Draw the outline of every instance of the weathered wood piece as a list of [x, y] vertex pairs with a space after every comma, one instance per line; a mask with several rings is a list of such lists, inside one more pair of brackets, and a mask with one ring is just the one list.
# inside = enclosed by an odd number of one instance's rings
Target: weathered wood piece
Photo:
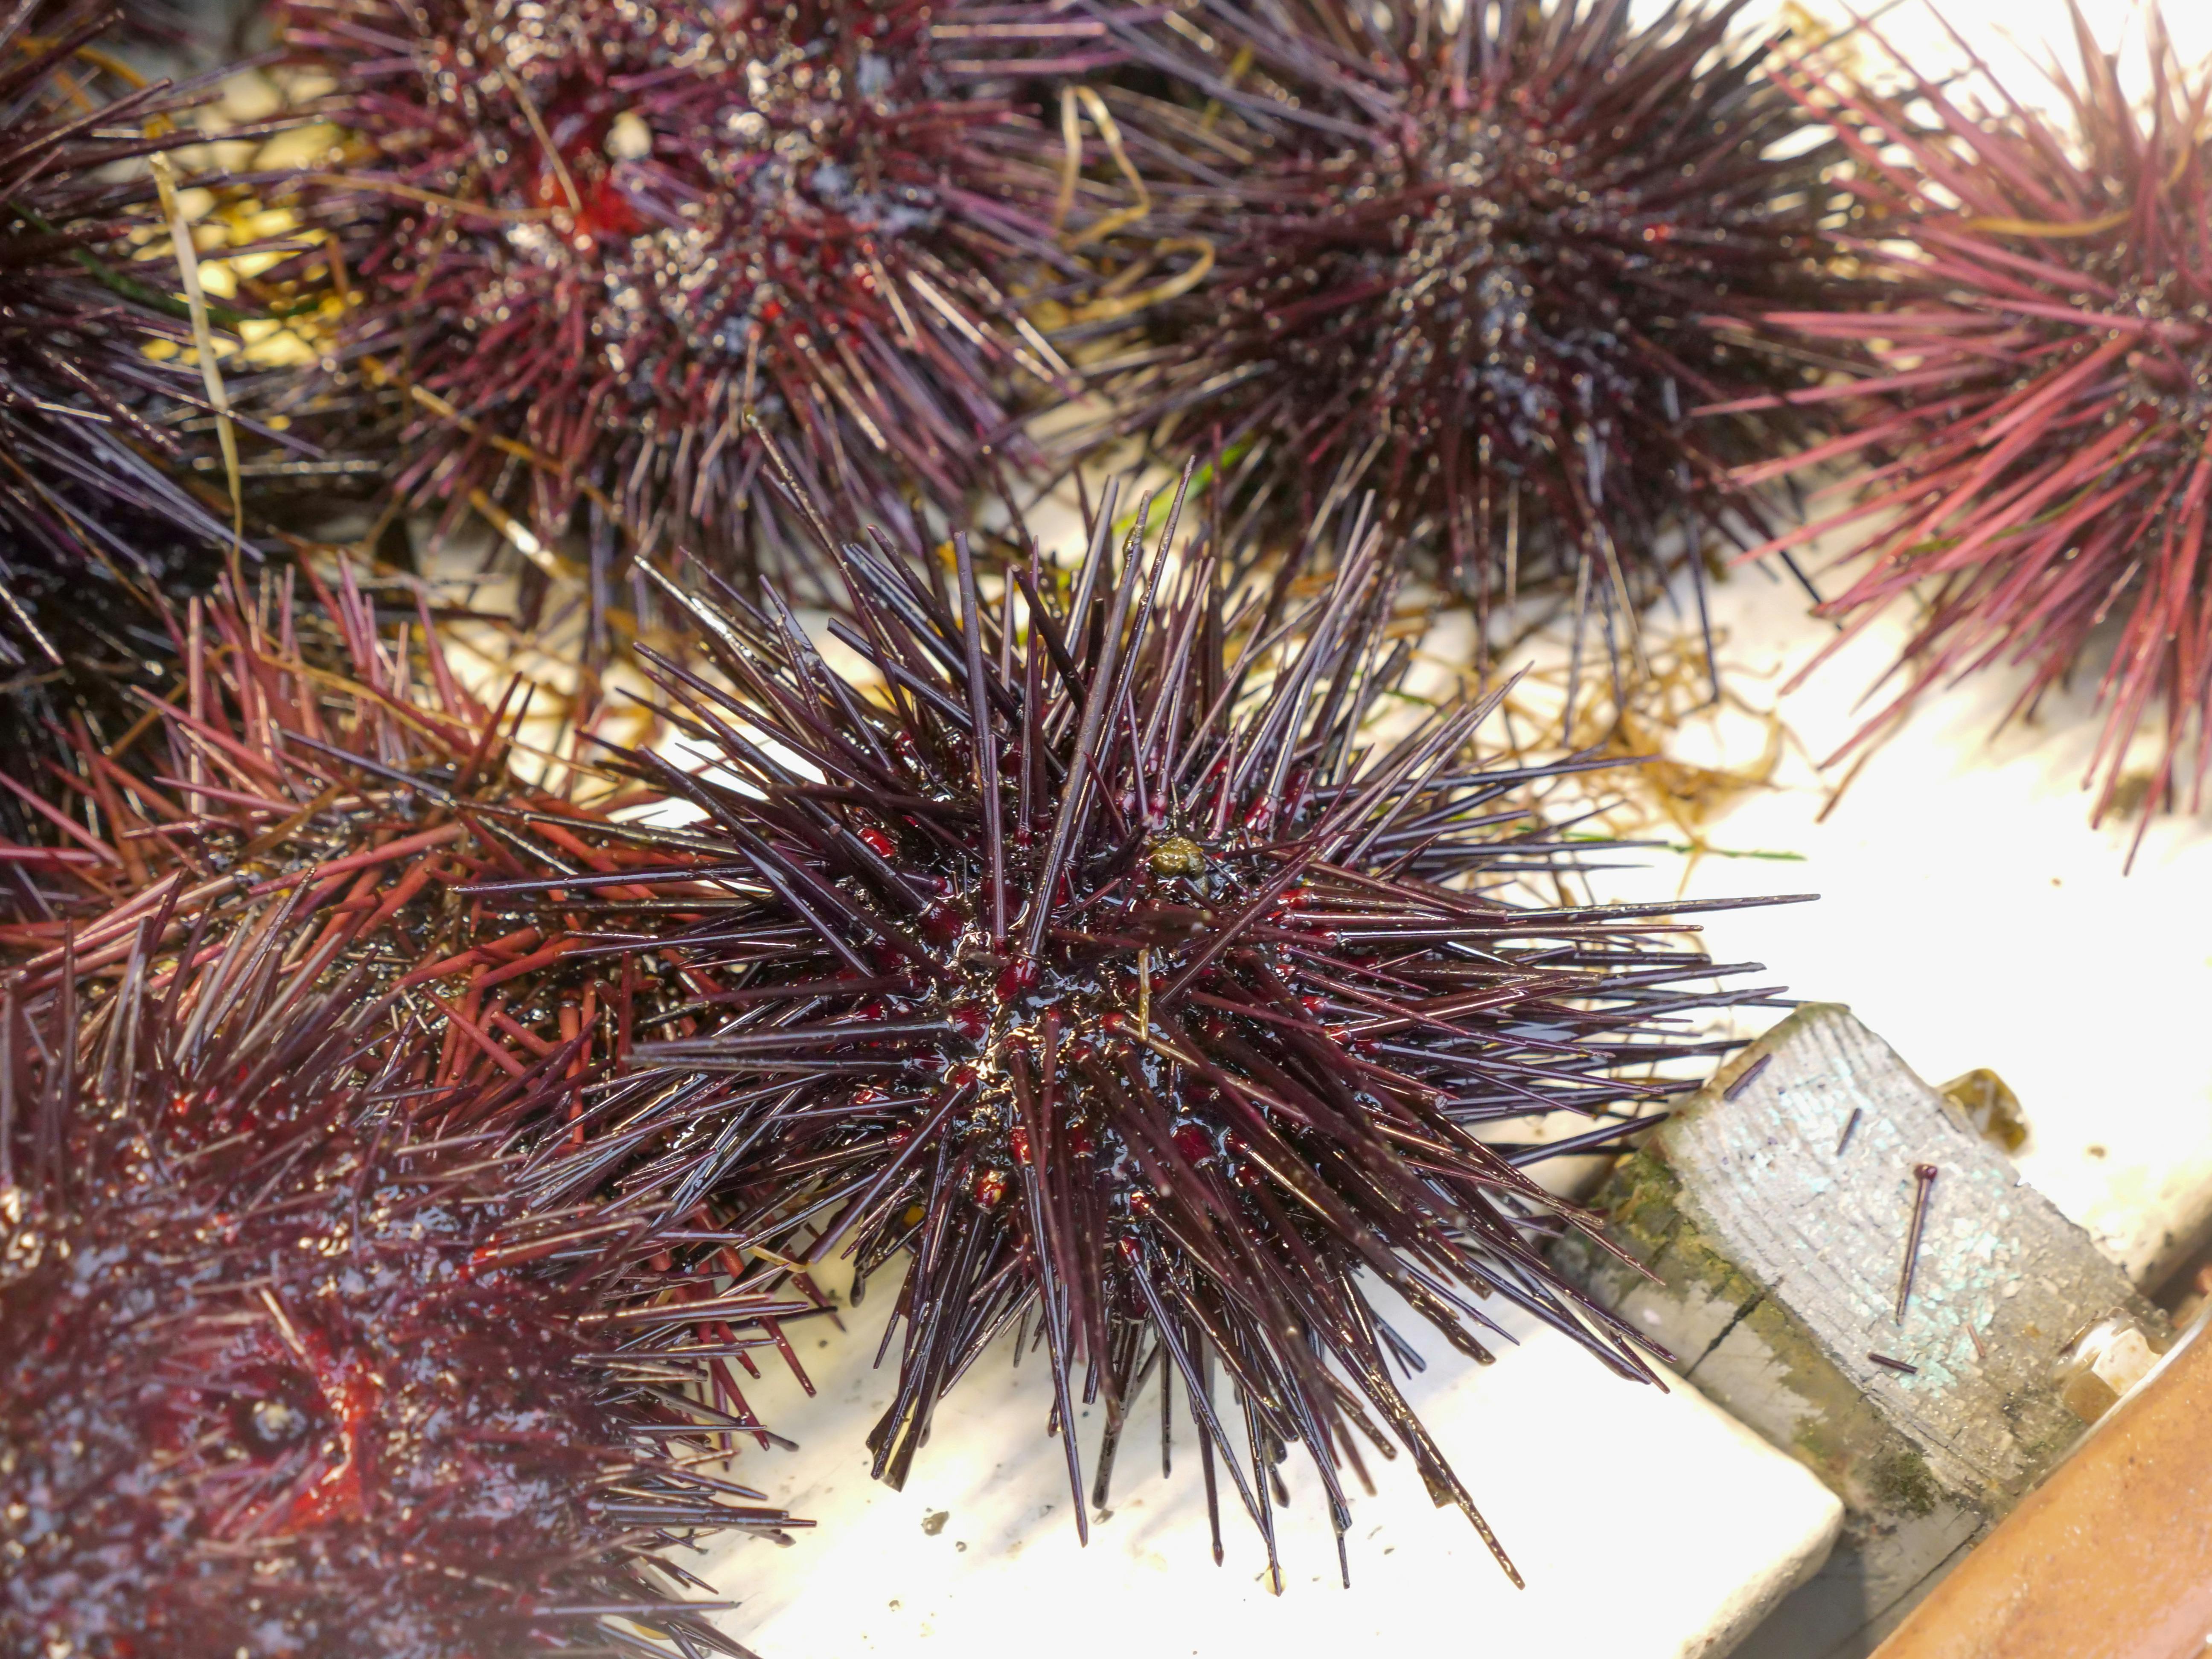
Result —
[[[1714, 1401], [1815, 1472], [1846, 1504], [1845, 1535], [1826, 1569], [1786, 1607], [1775, 1659], [1837, 1659], [1867, 1652], [1962, 1551], [2013, 1506], [2079, 1437], [2084, 1425], [2062, 1401], [2053, 1362], [2078, 1332], [2118, 1310], [2163, 1336], [2164, 1317], [1938, 1093], [1840, 1005], [1802, 1007], [1736, 1057], [1636, 1152], [1622, 1158], [1596, 1201], [1613, 1216], [1615, 1238], [1660, 1279], [1655, 1285], [1580, 1240], [1559, 1246], [1563, 1265], [1676, 1357], [1682, 1372]], [[1936, 1169], [1904, 1319], [1896, 1311], [1921, 1164]]]

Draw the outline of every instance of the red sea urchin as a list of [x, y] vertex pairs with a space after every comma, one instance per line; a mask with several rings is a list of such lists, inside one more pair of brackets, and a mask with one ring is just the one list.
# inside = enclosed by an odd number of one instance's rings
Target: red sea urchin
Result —
[[[695, 976], [593, 926], [608, 900], [643, 897], [613, 878], [629, 864], [666, 870], [654, 836], [617, 821], [653, 798], [612, 793], [586, 771], [520, 757], [506, 714], [513, 696], [486, 708], [459, 684], [421, 606], [422, 629], [381, 617], [344, 566], [331, 589], [305, 563], [269, 578], [251, 601], [224, 580], [215, 596], [186, 607], [175, 701], [156, 700], [124, 739], [100, 746], [79, 726], [66, 734], [72, 768], [52, 769], [53, 805], [3, 775], [0, 783], [43, 816], [52, 845], [0, 844], [0, 967], [19, 967], [18, 990], [47, 992], [65, 975], [121, 974], [141, 951], [228, 936], [255, 904], [285, 896], [339, 949], [441, 1041], [428, 1083], [465, 1099], [558, 1054], [571, 1081], [549, 1119], [556, 1127], [583, 1112], [602, 1068], [627, 1052], [634, 1020], [688, 1035]], [[591, 1275], [592, 1293], [608, 1304], [650, 1304], [697, 1330], [716, 1406], [753, 1423], [732, 1367], [752, 1369], [733, 1327], [755, 1323], [798, 1369], [781, 1323], [826, 1308], [805, 1277], [775, 1262], [745, 1262], [726, 1237], [704, 1237], [678, 1214], [675, 1231], [633, 1230], [626, 1254]], [[536, 1143], [549, 1122], [510, 1111], [506, 1128]], [[479, 890], [519, 879], [529, 896], [511, 905]], [[317, 586], [318, 603], [294, 603], [299, 576]], [[523, 1171], [510, 1184], [518, 1206], [532, 1202]], [[534, 785], [514, 775], [519, 757], [542, 773]], [[162, 918], [150, 945], [139, 937], [148, 916]]]
[[2161, 723], [2163, 740], [2146, 809], [2169, 797], [2184, 769], [2201, 781], [2212, 750], [2212, 585], [2203, 572], [2212, 484], [2212, 159], [2202, 141], [2212, 79], [2184, 72], [2154, 9], [2148, 17], [2148, 106], [2138, 109], [2076, 10], [2081, 74], [2057, 82], [2071, 121], [2056, 123], [2002, 92], [1995, 112], [1966, 107], [1955, 86], [1910, 76], [1893, 96], [1808, 75], [1806, 96], [1832, 107], [1855, 161], [1852, 252], [1895, 283], [1895, 301], [1869, 314], [1792, 314], [1771, 319], [1824, 345], [1839, 342], [1872, 354], [1869, 372], [1827, 395], [1866, 398], [1869, 411], [1849, 433], [1783, 466], [1864, 454], [1873, 465], [1852, 505], [1773, 544], [1780, 547], [1874, 520], [1855, 550], [1871, 562], [1826, 608], [1856, 632], [1911, 593], [1923, 605], [1893, 676], [1901, 687], [1854, 742], [1863, 742], [1939, 683], [2005, 661], [2030, 670], [2014, 711], [2028, 708], [2075, 667], [2109, 617], [2119, 629], [2097, 689], [2107, 718], [2089, 773], [2105, 772], [2097, 811], [2112, 805], [2138, 730]]
[[120, 973], [0, 990], [0, 1647], [81, 1659], [455, 1659], [526, 1650], [681, 1656], [742, 1653], [681, 1598], [689, 1576], [651, 1553], [655, 1546], [733, 1526], [775, 1530], [784, 1517], [697, 1465], [732, 1450], [733, 1422], [679, 1392], [698, 1362], [670, 1322], [611, 1323], [581, 1291], [539, 1274], [586, 1267], [620, 1231], [581, 1212], [534, 1223], [514, 1215], [499, 1126], [571, 1091], [564, 1052], [483, 1085], [436, 1086], [434, 1036], [393, 997], [367, 995], [374, 971], [295, 902], [245, 917], [218, 942], [201, 926], [176, 953], [160, 950], [167, 910], [144, 915]]
[[[249, 602], [225, 579], [214, 597], [186, 607], [175, 700], [155, 700], [122, 740], [98, 745], [78, 726], [66, 735], [73, 766], [49, 775], [58, 805], [37, 800], [52, 845], [0, 844], [0, 962], [20, 994], [46, 994], [68, 976], [125, 975], [142, 956], [228, 937], [259, 904], [285, 897], [340, 969], [365, 970], [367, 992], [391, 994], [438, 1045], [424, 1085], [455, 1100], [441, 1133], [479, 1132], [502, 1083], [553, 1060], [569, 1082], [498, 1118], [502, 1132], [542, 1144], [604, 1089], [599, 1074], [627, 1051], [634, 1019], [687, 1035], [690, 975], [594, 928], [594, 910], [608, 897], [635, 896], [609, 878], [629, 863], [665, 868], [653, 838], [617, 820], [651, 799], [583, 792], [597, 781], [574, 766], [552, 787], [539, 757], [519, 757], [507, 707], [483, 708], [457, 683], [423, 609], [396, 625], [356, 586], [349, 566], [327, 590], [306, 562], [270, 577]], [[690, 1329], [714, 1406], [763, 1438], [737, 1380], [753, 1346], [775, 1346], [799, 1369], [783, 1325], [827, 1308], [803, 1273], [741, 1253], [676, 1214], [671, 1227], [621, 1226], [623, 1249], [571, 1281], [644, 1333]], [[531, 896], [515, 906], [471, 890], [490, 878], [522, 880]], [[526, 1170], [512, 1170], [505, 1186], [518, 1214], [534, 1203]], [[295, 604], [291, 590], [303, 574], [319, 602]], [[534, 785], [514, 775], [518, 758], [541, 769]], [[0, 776], [27, 804], [32, 792]]]
[[1814, 369], [1761, 334], [1754, 319], [1776, 306], [1811, 305], [1833, 291], [1819, 239], [1832, 149], [1761, 66], [1770, 43], [1729, 37], [1744, 0], [1686, 0], [1644, 26], [1615, 0], [1473, 0], [1450, 24], [1434, 4], [1303, 0], [1262, 7], [1227, 0], [1118, 34], [1136, 62], [1187, 94], [1179, 105], [1126, 91], [1109, 93], [1159, 204], [1152, 221], [1211, 274], [1152, 316], [1158, 339], [1120, 380], [1118, 432], [1170, 428], [1201, 448], [1212, 433], [1237, 480], [1280, 492], [1306, 524], [1324, 522], [1363, 485], [1378, 488], [1398, 533], [1433, 535], [1451, 575], [1480, 611], [1540, 580], [1632, 617], [1664, 579], [1680, 538], [1759, 511], [1726, 480], [1728, 465], [1773, 453], [1776, 437], [1744, 416], [1699, 421], [1698, 406], [1804, 385]]
[[[731, 690], [664, 664], [672, 714], [714, 761], [696, 775], [649, 753], [623, 763], [701, 816], [665, 833], [668, 854], [693, 866], [665, 902], [609, 925], [714, 981], [691, 1006], [694, 1036], [639, 1035], [632, 1073], [578, 1122], [577, 1177], [613, 1181], [626, 1209], [681, 1212], [710, 1194], [720, 1227], [800, 1263], [856, 1255], [861, 1279], [908, 1250], [898, 1395], [871, 1438], [878, 1476], [902, 1483], [936, 1404], [994, 1336], [1034, 1316], [1049, 1347], [1060, 1425], [1102, 1391], [1109, 1411], [1097, 1501], [1131, 1396], [1150, 1374], [1184, 1385], [1212, 1493], [1217, 1452], [1273, 1552], [1273, 1467], [1292, 1443], [1312, 1453], [1340, 1530], [1349, 1522], [1338, 1471], [1376, 1414], [1409, 1449], [1437, 1500], [1476, 1508], [1388, 1375], [1412, 1350], [1377, 1317], [1362, 1281], [1386, 1284], [1463, 1352], [1485, 1358], [1479, 1299], [1493, 1296], [1564, 1330], [1627, 1377], [1650, 1376], [1630, 1332], [1553, 1275], [1541, 1247], [1549, 1233], [1593, 1218], [1550, 1197], [1477, 1130], [1562, 1107], [1599, 1115], [1668, 1092], [1652, 1064], [1713, 1051], [1674, 1017], [1765, 994], [1696, 988], [1733, 972], [1682, 946], [1662, 906], [1557, 908], [1515, 901], [1508, 889], [1572, 872], [1575, 856], [1530, 823], [1522, 791], [1545, 775], [1474, 763], [1468, 744], [1490, 703], [1447, 708], [1389, 742], [1371, 731], [1412, 658], [1389, 633], [1393, 583], [1372, 532], [1309, 605], [1289, 602], [1297, 568], [1229, 607], [1215, 548], [1171, 549], [1182, 500], [1152, 550], [1138, 530], [1115, 551], [1111, 491], [1067, 597], [1032, 554], [990, 599], [963, 535], [955, 585], [927, 581], [886, 537], [835, 554], [852, 617], [831, 627], [884, 676], [880, 689], [848, 682], [810, 646], [771, 587], [764, 611], [664, 585], [697, 619]], [[1236, 1382], [1246, 1413], [1237, 1444], [1209, 1386], [1217, 1365]], [[1082, 1451], [1066, 1434], [1069, 1480], [1082, 1498]]]
[[410, 501], [460, 504], [482, 489], [549, 539], [586, 530], [601, 600], [621, 551], [617, 525], [646, 549], [674, 538], [748, 574], [792, 541], [743, 441], [749, 417], [782, 433], [817, 505], [852, 497], [887, 523], [910, 523], [910, 496], [952, 507], [1021, 441], [1009, 428], [1012, 380], [1065, 387], [1069, 372], [1009, 297], [1015, 287], [1078, 270], [1054, 238], [1090, 210], [1087, 186], [1063, 201], [1049, 139], [1011, 95], [1019, 76], [1079, 71], [1097, 59], [1102, 27], [1079, 3], [1053, 11], [903, 0], [580, 0], [575, 3], [291, 0], [288, 36], [296, 57], [337, 79], [330, 112], [353, 137], [344, 176], [312, 181], [358, 295], [333, 353], [345, 374], [406, 384], [413, 396], [398, 482]]

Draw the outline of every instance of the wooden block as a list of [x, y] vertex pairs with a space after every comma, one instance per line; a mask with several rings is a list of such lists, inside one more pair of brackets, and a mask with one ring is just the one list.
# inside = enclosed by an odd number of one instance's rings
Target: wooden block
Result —
[[[2021, 1181], [2009, 1161], [1842, 1006], [1802, 1007], [1730, 1062], [1638, 1152], [1622, 1159], [1596, 1201], [1613, 1216], [1616, 1239], [1663, 1281], [1655, 1285], [1580, 1239], [1560, 1245], [1563, 1265], [1675, 1355], [1685, 1375], [1717, 1403], [1814, 1471], [1845, 1503], [1845, 1539], [1819, 1580], [1796, 1598], [1784, 1653], [1796, 1659], [1864, 1652], [1962, 1550], [2013, 1506], [2079, 1437], [2084, 1423], [2066, 1404], [2054, 1364], [2075, 1335], [2118, 1311], [2164, 1340], [2166, 1323], [2081, 1230]], [[1909, 1304], [1898, 1319], [1899, 1291], [1921, 1164], [1936, 1168]]]

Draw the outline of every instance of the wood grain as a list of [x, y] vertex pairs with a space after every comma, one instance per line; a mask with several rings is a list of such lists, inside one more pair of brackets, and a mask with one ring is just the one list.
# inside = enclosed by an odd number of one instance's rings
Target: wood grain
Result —
[[[1790, 1659], [1863, 1653], [2078, 1440], [2083, 1424], [2061, 1402], [2052, 1364], [2087, 1325], [2125, 1310], [2162, 1337], [2165, 1323], [2082, 1231], [2022, 1181], [2008, 1159], [1843, 1006], [1806, 1005], [1735, 1057], [1638, 1151], [1622, 1159], [1596, 1201], [1612, 1215], [1615, 1238], [1662, 1281], [1656, 1285], [1577, 1241], [1561, 1245], [1561, 1264], [1675, 1356], [1678, 1369], [1708, 1396], [1818, 1474], [1846, 1504], [1845, 1542], [1805, 1600]], [[1936, 1169], [1905, 1316], [1895, 1310], [1917, 1182], [1915, 1165]], [[1914, 1368], [1900, 1371], [1869, 1358], [1876, 1352]]]

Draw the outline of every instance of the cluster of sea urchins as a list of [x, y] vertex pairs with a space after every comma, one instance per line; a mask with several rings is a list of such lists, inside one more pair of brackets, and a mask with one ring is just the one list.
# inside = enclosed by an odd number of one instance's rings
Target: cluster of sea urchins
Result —
[[[708, 1200], [721, 1226], [800, 1265], [855, 1256], [860, 1280], [905, 1252], [897, 1397], [871, 1437], [878, 1475], [902, 1482], [939, 1401], [994, 1336], [1033, 1318], [1049, 1352], [1059, 1425], [1103, 1395], [1109, 1425], [1096, 1474], [1102, 1496], [1120, 1425], [1146, 1379], [1182, 1387], [1209, 1478], [1218, 1455], [1273, 1553], [1273, 1466], [1294, 1443], [1311, 1454], [1340, 1531], [1349, 1522], [1340, 1474], [1361, 1433], [1402, 1441], [1438, 1499], [1480, 1514], [1389, 1374], [1411, 1351], [1373, 1301], [1386, 1286], [1464, 1352], [1486, 1358], [1482, 1297], [1558, 1327], [1626, 1377], [1650, 1376], [1631, 1332], [1555, 1276], [1544, 1246], [1592, 1217], [1550, 1197], [1482, 1132], [1560, 1107], [1600, 1116], [1600, 1144], [1632, 1125], [1610, 1114], [1665, 1092], [1653, 1063], [1710, 1052], [1673, 1017], [1762, 994], [1710, 989], [1723, 974], [1659, 916], [1696, 906], [1547, 906], [1512, 894], [1572, 869], [1574, 855], [1529, 820], [1522, 792], [1540, 774], [1479, 764], [1468, 743], [1492, 702], [1445, 707], [1388, 741], [1370, 724], [1400, 687], [1412, 653], [1392, 635], [1394, 578], [1371, 532], [1309, 603], [1291, 603], [1298, 563], [1231, 603], [1217, 548], [1176, 542], [1182, 496], [1149, 546], [1150, 500], [1117, 548], [1110, 490], [1074, 572], [1013, 560], [987, 593], [964, 534], [953, 582], [931, 578], [886, 537], [835, 551], [848, 611], [831, 630], [883, 676], [876, 688], [847, 679], [812, 647], [771, 586], [762, 609], [662, 583], [697, 620], [723, 684], [664, 662], [669, 717], [712, 757], [700, 770], [642, 751], [623, 764], [701, 816], [660, 836], [668, 876], [624, 875], [653, 905], [608, 902], [609, 927], [695, 975], [694, 1034], [640, 1033], [629, 1075], [578, 1120], [574, 1151], [539, 1164], [540, 1204], [611, 1189], [626, 1211], [681, 1213]], [[1224, 1373], [1244, 1405], [1240, 1434], [1216, 1401]], [[1084, 1451], [1064, 1432], [1070, 1480], [1082, 1498]]]
[[[647, 1215], [535, 1209], [514, 1147], [559, 1138], [625, 1043], [630, 1006], [673, 1000], [650, 960], [603, 977], [597, 944], [539, 908], [540, 932], [467, 895], [472, 878], [600, 872], [637, 856], [590, 806], [513, 779], [507, 718], [459, 690], [434, 643], [395, 641], [349, 577], [318, 606], [295, 606], [276, 582], [249, 604], [228, 589], [194, 618], [182, 669], [189, 693], [131, 747], [82, 745], [63, 846], [6, 848], [16, 919], [0, 933], [0, 1188], [9, 1246], [0, 1261], [0, 1324], [37, 1335], [0, 1358], [0, 1634], [8, 1648], [115, 1659], [142, 1653], [460, 1659], [518, 1648], [689, 1654], [733, 1650], [675, 1595], [687, 1580], [656, 1548], [707, 1531], [788, 1524], [709, 1467], [762, 1430], [731, 1372], [821, 1303], [787, 1267], [750, 1268], [720, 1239], [702, 1244]], [[321, 626], [337, 639], [323, 667], [302, 659], [301, 635]]]
[[1151, 309], [1157, 343], [1117, 383], [1110, 432], [1173, 431], [1180, 446], [1218, 448], [1231, 477], [1316, 524], [1363, 487], [1377, 488], [1394, 529], [1425, 535], [1480, 612], [1541, 582], [1633, 623], [1688, 543], [1760, 510], [1727, 479], [1730, 465], [1771, 455], [1794, 429], [1764, 415], [1702, 411], [1807, 384], [1818, 369], [1762, 334], [1761, 313], [1821, 305], [1837, 290], [1819, 238], [1833, 149], [1763, 67], [1771, 42], [1734, 34], [1744, 0], [1694, 0], [1642, 24], [1613, 0], [1473, 0], [1450, 25], [1433, 5], [1308, 0], [1262, 7], [1231, 0], [1170, 27], [1131, 27], [1116, 34], [1166, 97], [1106, 93], [1154, 191], [1153, 228], [1171, 234], [1170, 267], [1209, 267], [1179, 298]]
[[1827, 394], [1869, 401], [1851, 429], [1792, 464], [1863, 455], [1874, 464], [1850, 505], [1770, 544], [1780, 548], [1852, 527], [1866, 567], [1826, 608], [1856, 631], [1909, 595], [1920, 611], [1899, 665], [1896, 698], [1858, 739], [1891, 723], [1930, 686], [2003, 661], [2032, 670], [2016, 707], [2027, 708], [2073, 670], [2110, 617], [2118, 623], [2097, 689], [2109, 712], [2092, 772], [2105, 771], [2099, 811], [2112, 804], [2142, 726], [2164, 727], [2146, 808], [2156, 807], [2189, 772], [2201, 781], [2212, 729], [2212, 586], [2203, 573], [2212, 493], [2212, 233], [2207, 233], [2212, 165], [2202, 139], [2212, 79], [2184, 71], [2154, 10], [2148, 23], [2149, 103], [2139, 106], [2076, 13], [2081, 72], [2057, 84], [2072, 121], [2054, 123], [2008, 96], [1994, 114], [1911, 74], [1888, 95], [1808, 72], [1803, 93], [1832, 108], [1853, 160], [1853, 253], [1893, 282], [1894, 301], [1873, 313], [1777, 317], [1814, 342], [1869, 353], [1867, 373]]
[[409, 391], [394, 477], [403, 500], [461, 510], [479, 490], [547, 541], [580, 532], [601, 594], [629, 551], [677, 541], [744, 571], [787, 563], [786, 510], [756, 483], [758, 451], [744, 440], [752, 420], [782, 435], [817, 511], [848, 501], [868, 517], [905, 526], [916, 500], [951, 507], [1025, 453], [1011, 415], [1020, 386], [1066, 395], [1073, 375], [1014, 301], [1080, 269], [1057, 239], [1096, 215], [1088, 185], [1065, 192], [1046, 131], [1017, 99], [1021, 76], [1079, 71], [1099, 59], [1099, 27], [1081, 3], [1045, 13], [912, 0], [683, 0], [332, 4], [289, 0], [286, 36], [297, 59], [337, 78], [329, 112], [350, 133], [343, 179], [317, 183], [315, 216], [332, 229], [355, 294], [332, 357], [344, 375]]
[[133, 264], [130, 232], [155, 189], [135, 159], [176, 147], [185, 138], [166, 123], [182, 101], [162, 82], [106, 95], [112, 82], [99, 64], [79, 56], [112, 22], [112, 14], [82, 7], [41, 17], [34, 6], [17, 6], [0, 26], [0, 682], [52, 674], [83, 655], [128, 667], [161, 643], [152, 611], [113, 602], [131, 589], [153, 592], [210, 577], [230, 532], [176, 477], [187, 450], [171, 418], [203, 396], [197, 374], [147, 356], [152, 342], [188, 349], [192, 331], [158, 276]]

